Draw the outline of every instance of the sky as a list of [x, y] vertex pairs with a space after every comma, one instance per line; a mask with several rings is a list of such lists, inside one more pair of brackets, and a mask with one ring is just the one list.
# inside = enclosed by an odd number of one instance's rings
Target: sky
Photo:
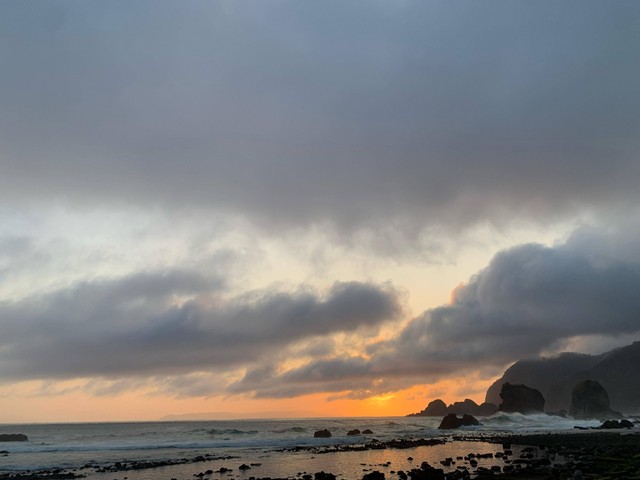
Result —
[[420, 410], [432, 399], [483, 401], [487, 386], [516, 360], [568, 351], [599, 353], [640, 338], [640, 3], [633, 1], [322, 1], [0, 1], [0, 422], [155, 420], [171, 415], [211, 413], [219, 417], [403, 415]]

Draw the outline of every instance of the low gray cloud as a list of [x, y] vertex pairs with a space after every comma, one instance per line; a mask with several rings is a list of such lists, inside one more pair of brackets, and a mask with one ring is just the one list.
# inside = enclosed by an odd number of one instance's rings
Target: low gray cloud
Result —
[[587, 211], [608, 213], [638, 204], [638, 130], [640, 126], [639, 3], [631, 1], [508, 2], [488, 1], [457, 6], [446, 2], [375, 2], [365, 8], [358, 2], [281, 2], [277, 6], [253, 2], [50, 2], [35, 9], [30, 2], [4, 2], [0, 8], [2, 39], [0, 84], [0, 198], [11, 205], [62, 203], [68, 205], [162, 205], [167, 211], [189, 207], [242, 214], [256, 224], [273, 227], [327, 223], [347, 233], [365, 226], [419, 235], [423, 227], [463, 229], [483, 221], [500, 222], [524, 218], [542, 223]]
[[346, 358], [337, 357], [311, 361], [307, 365], [266, 378], [255, 384], [249, 377], [236, 385], [247, 391], [255, 390], [257, 396], [281, 397], [307, 390], [336, 392], [361, 389], [369, 393], [379, 393], [422, 383], [430, 383], [450, 375], [486, 369], [489, 375], [494, 375], [511, 362], [559, 348], [573, 338], [585, 336], [608, 338], [627, 334], [630, 342], [640, 331], [640, 298], [637, 293], [637, 286], [640, 282], [640, 262], [637, 255], [638, 242], [628, 242], [635, 230], [631, 228], [625, 232], [608, 233], [597, 230], [580, 230], [563, 244], [551, 247], [535, 244], [522, 245], [498, 253], [486, 268], [474, 275], [466, 285], [457, 288], [451, 304], [428, 310], [410, 322], [393, 338], [370, 345], [366, 357]]
[[327, 336], [337, 332], [351, 332], [397, 318], [401, 310], [395, 291], [390, 287], [355, 282], [335, 283], [323, 297], [309, 288], [290, 293], [267, 290], [258, 291], [231, 298], [225, 298], [224, 278], [189, 270], [169, 269], [133, 274], [118, 278], [83, 282], [51, 293], [31, 296], [19, 301], [0, 302], [0, 320], [3, 334], [0, 340], [0, 375], [4, 381], [90, 377], [127, 377], [177, 374], [204, 371], [224, 372], [228, 368], [249, 365], [300, 341]]

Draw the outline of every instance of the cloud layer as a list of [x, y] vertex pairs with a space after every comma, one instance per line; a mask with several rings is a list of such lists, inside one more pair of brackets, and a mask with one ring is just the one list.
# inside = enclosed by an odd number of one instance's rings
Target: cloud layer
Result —
[[194, 2], [187, 4], [139, 1], [127, 4], [50, 2], [38, 10], [23, 2], [4, 3], [0, 17], [4, 48], [1, 52], [0, 125], [0, 198], [5, 202], [83, 202], [89, 205], [159, 205], [168, 209], [197, 208], [241, 214], [264, 226], [330, 224], [344, 231], [388, 225], [414, 233], [425, 227], [461, 229], [483, 221], [500, 222], [522, 217], [543, 222], [588, 211], [604, 212], [637, 204], [639, 106], [640, 6], [635, 2], [508, 3], [488, 1], [459, 8], [442, 2], [376, 2], [364, 10], [358, 2], [282, 3], [276, 6], [250, 2]]
[[247, 378], [234, 387], [247, 391], [256, 390], [258, 395], [278, 397], [298, 394], [302, 391], [335, 391], [360, 390], [370, 395], [422, 383], [430, 383], [445, 377], [486, 367], [501, 368], [521, 358], [534, 356], [560, 347], [573, 338], [583, 336], [636, 336], [640, 331], [640, 299], [636, 293], [640, 279], [640, 264], [636, 245], [629, 244], [624, 238], [631, 238], [630, 232], [614, 235], [596, 231], [579, 231], [563, 245], [548, 247], [536, 244], [526, 244], [498, 253], [487, 267], [471, 278], [467, 284], [456, 289], [451, 304], [429, 310], [409, 322], [395, 337], [370, 345], [366, 356], [325, 358], [268, 378]]
[[233, 368], [245, 367], [270, 356], [278, 359], [281, 351], [301, 341], [329, 336], [341, 332], [353, 332], [360, 328], [375, 328], [383, 322], [396, 319], [401, 310], [396, 294], [390, 287], [359, 283], [335, 283], [323, 297], [310, 289], [290, 293], [267, 290], [244, 294], [238, 297], [223, 298], [221, 279], [190, 271], [174, 270], [134, 274], [120, 278], [79, 283], [69, 288], [42, 295], [35, 295], [16, 302], [0, 302], [3, 335], [0, 341], [0, 377], [5, 380], [82, 378], [87, 377], [129, 377], [200, 372], [224, 372]]

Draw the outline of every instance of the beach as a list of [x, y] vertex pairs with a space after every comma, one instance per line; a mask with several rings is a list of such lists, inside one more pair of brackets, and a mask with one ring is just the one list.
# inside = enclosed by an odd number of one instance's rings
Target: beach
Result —
[[[29, 442], [10, 442], [0, 444], [0, 478], [20, 480], [39, 479], [87, 478], [94, 480], [195, 480], [288, 478], [293, 479], [324, 478], [321, 473], [343, 479], [413, 478], [479, 478], [499, 476], [503, 478], [571, 478], [579, 470], [585, 478], [636, 478], [640, 469], [640, 436], [637, 427], [620, 431], [595, 430], [597, 422], [581, 422], [547, 416], [496, 415], [482, 420], [483, 425], [451, 431], [437, 430], [437, 418], [359, 418], [288, 420], [250, 420], [238, 421], [23, 425], [2, 426], [2, 431], [21, 429], [29, 435]], [[331, 438], [314, 438], [312, 434], [322, 426], [333, 432]], [[367, 435], [346, 435], [350, 428], [370, 428], [374, 433]]]

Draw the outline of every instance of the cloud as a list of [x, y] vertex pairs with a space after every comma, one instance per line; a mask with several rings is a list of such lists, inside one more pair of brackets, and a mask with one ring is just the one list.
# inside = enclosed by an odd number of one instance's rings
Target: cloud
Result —
[[0, 318], [3, 334], [0, 340], [0, 375], [6, 381], [99, 377], [167, 376], [195, 372], [223, 372], [232, 368], [242, 368], [304, 340], [327, 337], [338, 332], [352, 332], [362, 328], [376, 328], [380, 323], [397, 318], [402, 308], [392, 287], [353, 282], [335, 283], [323, 296], [307, 288], [291, 293], [263, 290], [232, 297], [225, 296], [225, 278], [184, 269], [166, 269], [137, 273], [115, 278], [82, 282], [58, 291], [0, 303]]
[[635, 230], [631, 225], [627, 231], [609, 232], [591, 229], [576, 231], [565, 243], [550, 247], [537, 244], [525, 244], [497, 253], [488, 266], [455, 290], [451, 304], [428, 310], [412, 320], [392, 338], [368, 345], [366, 357], [333, 357], [313, 360], [302, 366], [261, 378], [258, 383], [247, 377], [237, 385], [248, 391], [254, 390], [257, 396], [278, 397], [316, 391], [338, 392], [363, 390], [371, 394], [387, 392], [417, 384], [425, 384], [465, 372], [485, 372], [487, 377], [494, 375], [511, 362], [576, 343], [576, 339], [587, 337], [600, 338], [603, 345], [607, 338], [625, 335], [629, 338], [640, 333], [640, 301], [636, 288], [640, 281], [640, 265], [637, 242], [629, 242]]
[[13, 48], [0, 50], [3, 68], [0, 120], [0, 197], [4, 203], [47, 205], [53, 200], [69, 205], [161, 206], [166, 210], [198, 209], [239, 214], [268, 229], [323, 224], [347, 234], [368, 227], [415, 237], [431, 229], [463, 230], [482, 222], [500, 223], [524, 218], [544, 224], [587, 212], [606, 213], [637, 206], [639, 82], [637, 24], [640, 8], [636, 2], [503, 3], [491, 1], [459, 7], [445, 3], [377, 2], [363, 10], [358, 2], [282, 3], [277, 6], [243, 2], [181, 3], [139, 1], [132, 4], [52, 2], [39, 10], [24, 2], [3, 3], [0, 19], [4, 42]]

